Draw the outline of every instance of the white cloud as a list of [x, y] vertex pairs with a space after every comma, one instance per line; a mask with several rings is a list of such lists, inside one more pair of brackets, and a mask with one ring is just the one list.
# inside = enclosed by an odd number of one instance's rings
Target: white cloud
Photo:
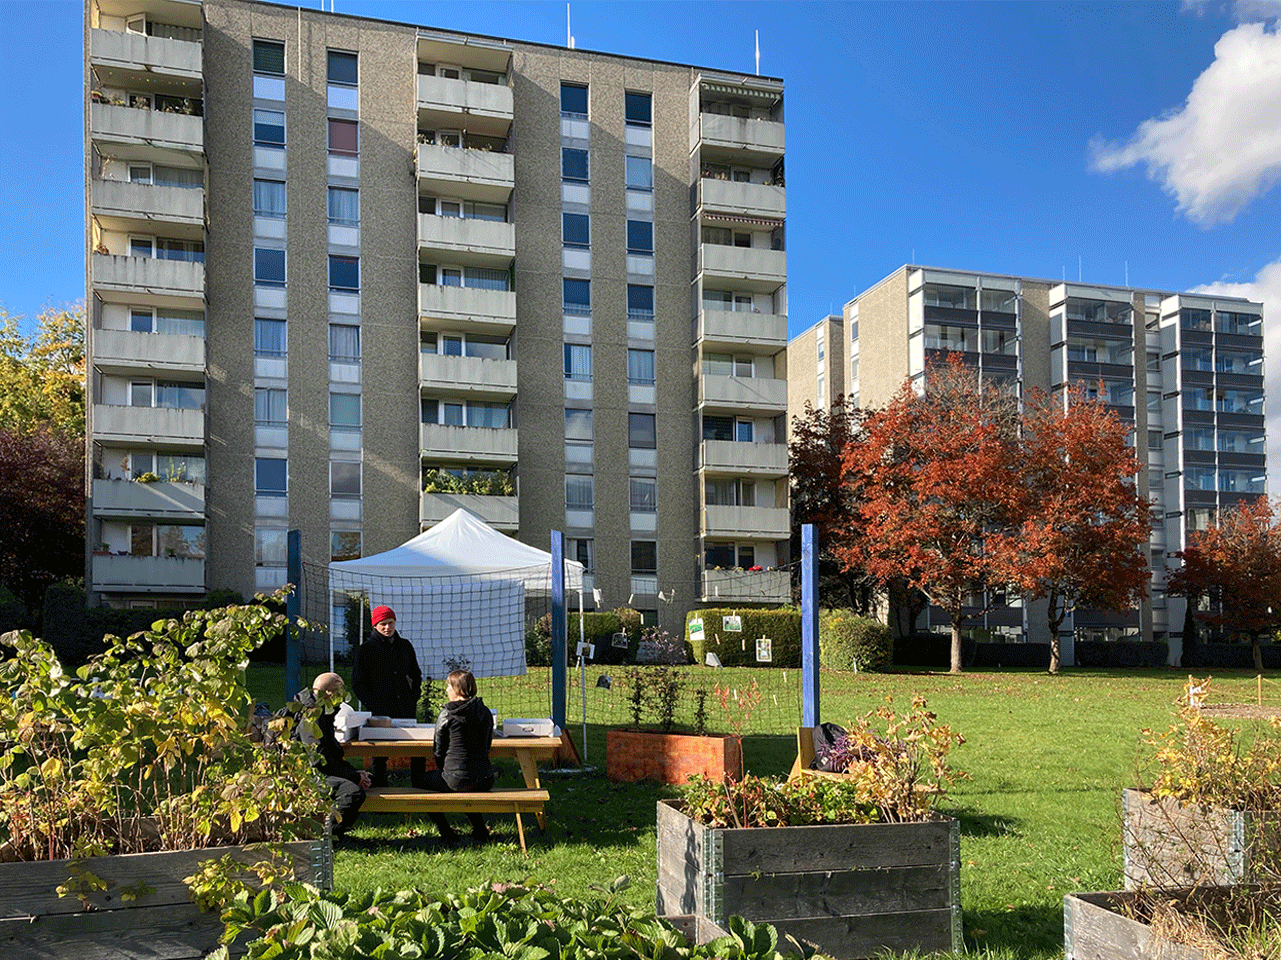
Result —
[[1258, 22], [1239, 26], [1224, 34], [1215, 45], [1215, 61], [1197, 78], [1182, 108], [1143, 122], [1127, 142], [1119, 144], [1094, 143], [1093, 168], [1108, 173], [1140, 164], [1178, 201], [1178, 209], [1194, 222], [1204, 226], [1232, 219], [1246, 204], [1270, 190], [1281, 178], [1281, 33]]
[[[1253, 22], [1267, 20], [1281, 16], [1281, 0], [1233, 0], [1230, 6], [1230, 15], [1239, 23]], [[1200, 17], [1221, 9], [1221, 4], [1213, 3], [1209, 0], [1183, 0], [1181, 7], [1183, 11], [1192, 13]]]
[[1267, 412], [1269, 478], [1269, 490], [1273, 495], [1281, 494], [1281, 258], [1262, 268], [1253, 281], [1238, 283], [1218, 282], [1197, 287], [1189, 292], [1247, 298], [1264, 304], [1265, 369], [1265, 401]]

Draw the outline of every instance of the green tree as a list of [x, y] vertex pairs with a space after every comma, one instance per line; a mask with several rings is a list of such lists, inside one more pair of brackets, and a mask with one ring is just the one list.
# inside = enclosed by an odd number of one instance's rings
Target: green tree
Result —
[[58, 307], [46, 306], [37, 317], [34, 334], [23, 333], [23, 316], [12, 315], [0, 307], [0, 429], [26, 433], [45, 428], [66, 436], [83, 439], [85, 426], [85, 312], [83, 303]]

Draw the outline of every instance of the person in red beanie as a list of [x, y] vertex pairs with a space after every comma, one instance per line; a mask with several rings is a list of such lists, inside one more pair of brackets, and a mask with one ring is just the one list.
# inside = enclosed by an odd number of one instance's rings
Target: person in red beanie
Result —
[[[364, 708], [374, 714], [397, 718], [415, 718], [422, 675], [415, 651], [411, 643], [396, 632], [396, 614], [389, 606], [380, 605], [373, 608], [371, 615], [372, 634], [355, 650], [352, 673], [352, 688], [361, 701]], [[373, 787], [387, 786], [387, 757], [373, 757]], [[411, 758], [411, 783], [418, 785], [425, 779], [426, 767], [425, 758]]]

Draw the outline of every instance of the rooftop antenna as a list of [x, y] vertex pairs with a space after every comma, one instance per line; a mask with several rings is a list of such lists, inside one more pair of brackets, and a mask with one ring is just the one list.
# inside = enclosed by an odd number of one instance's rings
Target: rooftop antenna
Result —
[[570, 3], [567, 1], [566, 7], [567, 48], [571, 49], [575, 49], [575, 41], [571, 31], [570, 8]]
[[1082, 282], [1082, 265], [1083, 261], [1081, 255], [1078, 255], [1078, 282]]
[[755, 32], [755, 71], [757, 76], [760, 76], [760, 56], [759, 33], [759, 28]]

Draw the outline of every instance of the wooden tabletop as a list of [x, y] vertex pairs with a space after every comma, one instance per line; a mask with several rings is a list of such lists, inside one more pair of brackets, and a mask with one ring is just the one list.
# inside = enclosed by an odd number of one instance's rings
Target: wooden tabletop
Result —
[[[351, 741], [342, 745], [346, 755], [365, 757], [379, 756], [400, 757], [431, 756], [435, 741], [428, 739], [376, 739]], [[531, 754], [541, 759], [549, 758], [562, 744], [558, 737], [496, 737], [492, 741], [491, 754], [507, 756], [517, 756], [521, 754]]]

